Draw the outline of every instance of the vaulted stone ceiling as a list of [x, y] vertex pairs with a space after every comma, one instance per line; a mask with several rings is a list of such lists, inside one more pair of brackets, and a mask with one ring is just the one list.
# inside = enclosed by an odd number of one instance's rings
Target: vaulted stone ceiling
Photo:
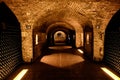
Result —
[[[95, 59], [100, 60], [102, 59], [104, 47], [104, 40], [105, 30], [109, 22], [112, 17], [120, 8], [120, 0], [0, 0], [1, 1], [5, 2], [8, 6], [14, 13], [20, 23], [22, 34], [22, 43], [23, 55], [24, 59], [26, 62], [30, 62], [33, 56], [33, 45], [32, 40], [33, 32], [32, 30], [37, 27], [38, 28], [40, 28], [42, 24], [47, 22], [47, 24], [48, 24], [55, 21], [61, 21], [66, 22], [70, 24], [76, 29], [76, 33], [79, 33], [75, 36], [79, 36], [76, 39], [78, 45], [80, 45], [80, 37], [81, 37], [79, 32], [82, 32], [80, 26], [84, 27], [84, 24], [92, 24], [94, 35], [94, 47], [95, 49], [93, 51], [94, 55], [93, 55]], [[101, 50], [101, 52], [99, 55], [99, 50]], [[30, 26], [31, 27], [27, 29], [28, 26]], [[102, 38], [99, 37], [102, 36]]]
[[[14, 12], [18, 19], [21, 24], [21, 29], [24, 30], [26, 29], [25, 26], [28, 25], [32, 26], [33, 29], [34, 27], [38, 21], [41, 22], [41, 20], [44, 21], [43, 18], [45, 15], [49, 16], [53, 16], [51, 17], [55, 18], [54, 12], [59, 12], [59, 15], [63, 16], [69, 14], [71, 9], [72, 14], [74, 10], [74, 13], [78, 12], [76, 13], [81, 14], [85, 16], [91, 20], [95, 26], [98, 25], [106, 26], [108, 22], [113, 15], [120, 7], [120, 0], [89, 0], [60, 0], [62, 1], [58, 0], [2, 0], [0, 1], [4, 1], [8, 6]], [[81, 19], [77, 19], [78, 21], [83, 20]], [[39, 25], [36, 25], [38, 26], [41, 24], [39, 23]], [[76, 16], [75, 14], [73, 15]], [[51, 14], [52, 13], [54, 14]]]

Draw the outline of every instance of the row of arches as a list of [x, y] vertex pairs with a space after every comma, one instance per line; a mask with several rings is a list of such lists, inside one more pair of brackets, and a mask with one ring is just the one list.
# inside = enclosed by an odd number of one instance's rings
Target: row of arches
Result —
[[[48, 14], [44, 15], [44, 18], [43, 16], [41, 20], [41, 18], [35, 23], [34, 28], [34, 35], [35, 33], [38, 34], [45, 34], [44, 37], [46, 37], [44, 41], [42, 47], [43, 45], [45, 47], [43, 50], [43, 47], [42, 48], [43, 51], [46, 47], [53, 46], [55, 46], [62, 43], [62, 44], [72, 46], [74, 48], [79, 48], [84, 49], [85, 55], [89, 57], [91, 59], [93, 59], [93, 26], [91, 21], [84, 15], [77, 13], [73, 11], [73, 12], [68, 10], [68, 12], [67, 13], [63, 11], [57, 11], [52, 13], [52, 12]], [[56, 33], [63, 34], [65, 35], [60, 35], [63, 37], [61, 37], [55, 34], [58, 34]], [[37, 48], [33, 51], [37, 51], [37, 49], [39, 49], [39, 43]], [[43, 41], [37, 40], [41, 43]], [[59, 39], [58, 41], [56, 40]], [[63, 39], [64, 37], [64, 41]], [[64, 13], [61, 13], [62, 12]]]
[[49, 30], [47, 34], [47, 41], [48, 43], [47, 44], [51, 46], [52, 45], [54, 45], [58, 43], [58, 44], [61, 43], [68, 45], [75, 46], [75, 42], [74, 39], [76, 38], [72, 38], [75, 36], [75, 31], [73, 30], [71, 30], [65, 27], [66, 26], [57, 25], [56, 26], [50, 29]]
[[[36, 54], [40, 55], [42, 53], [39, 53], [40, 51], [36, 51], [39, 49], [40, 50], [40, 47], [38, 46], [43, 46], [41, 47], [41, 51], [47, 49], [48, 47], [53, 46], [63, 46], [61, 45], [66, 46], [64, 45], [69, 46], [71, 46], [73, 48], [79, 48], [84, 49], [85, 55], [91, 59], [93, 58], [93, 30], [92, 25], [87, 24], [84, 28], [81, 27], [83, 31], [82, 32], [78, 31], [80, 32], [75, 32], [78, 30], [74, 30], [76, 29], [72, 26], [72, 27], [71, 29], [71, 25], [68, 24], [63, 22], [58, 22], [51, 24], [48, 28], [48, 30], [46, 27], [46, 31], [44, 28], [42, 28], [40, 27], [45, 27], [43, 26], [39, 27], [42, 29], [43, 29], [44, 30], [40, 30], [37, 28], [35, 29], [34, 34], [37, 35], [38, 33], [40, 37], [40, 34], [44, 34], [44, 39], [45, 40], [38, 40], [40, 39], [38, 38], [43, 38], [43, 37], [36, 38], [39, 39], [37, 40], [39, 44], [36, 46], [37, 45], [33, 46], [37, 48], [33, 50], [37, 52], [33, 53]], [[41, 32], [41, 31], [45, 30], [45, 32]], [[34, 37], [34, 39], [36, 39], [35, 35]], [[36, 43], [35, 41], [34, 44]], [[42, 45], [41, 44], [42, 42]], [[78, 44], [79, 43], [81, 44]], [[77, 46], [78, 45], [80, 46]]]
[[[76, 25], [71, 23], [70, 25], [71, 20], [66, 23], [66, 20], [61, 19], [62, 21], [58, 21], [60, 20], [60, 18], [59, 18], [52, 22], [47, 21], [50, 23], [48, 23], [44, 22], [43, 25], [36, 27], [33, 30], [33, 60], [36, 60], [37, 57], [41, 55], [41, 50], [45, 50], [43, 48], [50, 46], [58, 45], [58, 43], [66, 44], [64, 45], [69, 45], [75, 48], [80, 48], [82, 47], [84, 49], [85, 55], [92, 59], [93, 58], [94, 40], [93, 32], [93, 28], [92, 24], [87, 21], [80, 24], [82, 25], [78, 25], [76, 22]], [[21, 33], [20, 24], [13, 12], [8, 8], [6, 4], [2, 2], [1, 4], [0, 2], [0, 65], [2, 69], [1, 70], [2, 75], [0, 75], [0, 79], [2, 80], [14, 70], [16, 69], [16, 67], [23, 63], [23, 60], [21, 44]], [[109, 66], [113, 69], [120, 73], [120, 63], [119, 65], [120, 57], [120, 44], [120, 21], [119, 23], [120, 17], [120, 9], [113, 17], [109, 23], [107, 27], [105, 32], [104, 51], [104, 56], [103, 61]], [[79, 28], [76, 28], [76, 26], [79, 26]], [[85, 18], [84, 16], [83, 20]], [[47, 19], [50, 20], [50, 19], [51, 18]], [[81, 33], [76, 33], [79, 32]], [[8, 14], [9, 12], [9, 16]], [[75, 22], [74, 20], [73, 22]], [[39, 21], [38, 22], [39, 24]]]

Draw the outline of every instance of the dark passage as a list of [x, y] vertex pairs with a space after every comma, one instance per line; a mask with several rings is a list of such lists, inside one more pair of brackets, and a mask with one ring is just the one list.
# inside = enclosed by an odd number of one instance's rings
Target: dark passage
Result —
[[82, 56], [78, 51], [69, 47], [61, 50], [59, 49], [53, 49], [46, 51], [46, 55], [41, 58], [40, 58], [35, 62], [31, 64], [26, 64], [20, 67], [17, 71], [12, 74], [11, 74], [9, 78], [6, 79], [11, 80], [23, 69], [29, 69], [27, 73], [26, 74], [22, 79], [23, 80], [113, 80], [99, 68], [102, 66], [105, 66], [101, 64], [96, 63], [98, 64], [96, 64], [94, 63], [89, 61]]
[[120, 73], [120, 9], [112, 18], [107, 27], [105, 33], [105, 42], [104, 46], [105, 50], [104, 48], [105, 55], [104, 53], [104, 59], [103, 59], [106, 65], [107, 65], [117, 72]]

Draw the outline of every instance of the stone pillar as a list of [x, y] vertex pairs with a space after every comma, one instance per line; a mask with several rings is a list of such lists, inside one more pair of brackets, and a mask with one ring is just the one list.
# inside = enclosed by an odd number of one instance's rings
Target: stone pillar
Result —
[[24, 61], [27, 62], [31, 62], [33, 58], [33, 45], [32, 41], [33, 43], [32, 38], [32, 30], [27, 30], [29, 31], [23, 31], [22, 34], [22, 56]]

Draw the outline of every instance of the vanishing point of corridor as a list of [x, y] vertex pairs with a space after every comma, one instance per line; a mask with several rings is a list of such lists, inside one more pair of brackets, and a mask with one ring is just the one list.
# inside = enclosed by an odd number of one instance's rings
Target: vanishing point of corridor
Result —
[[0, 0], [0, 80], [120, 80], [120, 0], [63, 0]]

